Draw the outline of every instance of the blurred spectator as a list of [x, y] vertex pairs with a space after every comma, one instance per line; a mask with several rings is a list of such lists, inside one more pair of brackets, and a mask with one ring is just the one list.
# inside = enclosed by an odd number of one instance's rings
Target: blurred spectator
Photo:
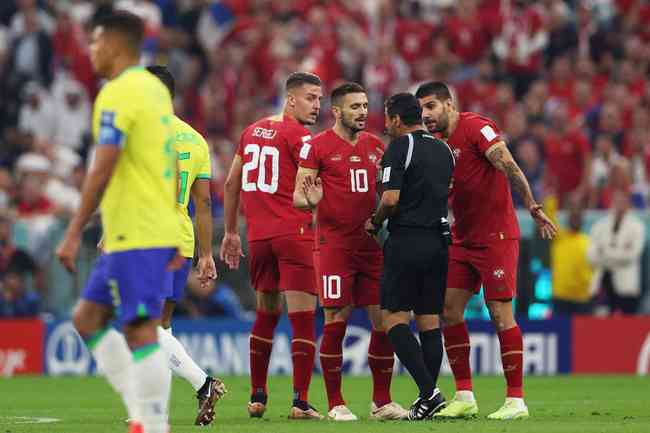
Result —
[[[12, 23], [12, 29], [14, 36], [8, 60], [9, 77], [17, 76], [24, 77], [37, 81], [45, 87], [49, 87], [53, 79], [52, 62], [52, 42], [47, 30], [43, 28], [44, 22], [43, 17], [48, 16], [43, 12], [32, 8], [16, 14]], [[22, 0], [26, 3], [35, 3], [35, 1]]]
[[5, 273], [0, 276], [1, 291], [0, 298], [0, 318], [31, 317], [36, 316], [39, 312], [40, 298], [36, 292], [28, 289], [25, 284], [24, 274], [13, 268], [9, 268]]
[[565, 228], [559, 221], [557, 216], [558, 204], [557, 196], [549, 196], [544, 203], [547, 214], [554, 222], [558, 228], [558, 233], [551, 243], [551, 263], [553, 295], [553, 309], [559, 315], [589, 314], [592, 308], [591, 301], [592, 296], [591, 289], [593, 274], [592, 268], [587, 255], [589, 244], [589, 236], [582, 231], [583, 219], [584, 201], [578, 194], [574, 194], [569, 197], [568, 224]]
[[0, 214], [0, 317], [16, 317], [33, 316], [38, 313], [40, 299], [36, 292], [27, 289], [25, 277], [30, 274], [35, 278], [37, 270], [36, 263], [29, 254], [14, 245], [13, 238], [12, 221], [8, 216]]
[[[544, 177], [544, 164], [540, 150], [540, 146], [532, 139], [526, 139], [517, 143], [514, 149], [514, 156], [527, 179], [535, 197], [543, 197]], [[524, 207], [524, 204], [519, 195], [513, 192], [513, 201], [517, 207]]]
[[76, 151], [80, 151], [84, 143], [84, 139], [89, 132], [90, 121], [91, 117], [91, 109], [90, 102], [84, 88], [75, 80], [62, 73], [53, 84], [52, 93], [53, 104], [56, 115], [56, 119], [55, 135], [50, 138], [55, 146], [62, 146]]
[[555, 181], [560, 203], [564, 203], [568, 194], [575, 191], [586, 192], [591, 168], [591, 148], [587, 139], [581, 130], [570, 129], [566, 104], [558, 104], [550, 114], [550, 128], [544, 142], [544, 148], [548, 173]]
[[548, 42], [548, 32], [545, 26], [543, 14], [537, 2], [529, 2], [525, 0], [514, 0], [510, 2], [504, 2], [508, 6], [503, 12], [504, 20], [501, 33], [494, 41], [493, 47], [496, 55], [505, 65], [505, 70], [514, 80], [514, 90], [517, 97], [524, 96], [531, 82], [538, 77], [542, 64], [542, 54]]
[[591, 196], [589, 201], [590, 207], [604, 207], [604, 203], [601, 202], [603, 191], [609, 184], [609, 179], [610, 173], [615, 166], [621, 162], [621, 156], [616, 150], [613, 137], [607, 134], [597, 136], [595, 152], [591, 162], [591, 168], [590, 172], [591, 178]]
[[33, 81], [26, 84], [23, 90], [23, 98], [25, 102], [20, 111], [18, 127], [21, 133], [29, 135], [33, 139], [50, 140], [57, 135], [57, 115], [56, 108], [49, 93], [42, 87]]
[[588, 256], [595, 269], [594, 276], [592, 280], [592, 292], [597, 293], [599, 303], [605, 305], [610, 313], [620, 312], [631, 315], [637, 311], [639, 298], [641, 291], [640, 271], [641, 267], [641, 256], [646, 240], [645, 225], [630, 209], [630, 198], [628, 193], [623, 191], [615, 191], [613, 198], [613, 206], [610, 214], [593, 225], [590, 236], [591, 241], [588, 251]]

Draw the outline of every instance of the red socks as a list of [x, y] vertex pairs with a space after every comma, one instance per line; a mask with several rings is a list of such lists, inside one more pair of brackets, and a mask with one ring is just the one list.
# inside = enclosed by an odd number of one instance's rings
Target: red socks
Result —
[[322, 338], [320, 348], [320, 362], [327, 393], [329, 406], [330, 410], [336, 406], [345, 404], [341, 391], [341, 369], [343, 360], [342, 345], [346, 329], [346, 322], [338, 321], [324, 325]]
[[498, 337], [500, 342], [500, 346], [503, 369], [507, 384], [507, 397], [523, 398], [523, 339], [520, 327], [516, 326], [498, 333]]
[[275, 313], [271, 313], [263, 311], [257, 311], [251, 334], [249, 341], [250, 357], [250, 365], [252, 394], [259, 392], [267, 394], [267, 379], [268, 369], [273, 343], [273, 337], [275, 329], [279, 319], [279, 315]]
[[456, 325], [443, 327], [444, 341], [447, 357], [455, 379], [456, 387], [456, 391], [472, 391], [472, 381], [469, 356], [470, 354], [470, 345], [469, 334], [465, 322]]
[[294, 397], [304, 401], [308, 401], [308, 391], [313, 371], [316, 346], [314, 319], [315, 314], [312, 310], [311, 311], [297, 312], [288, 314], [292, 330], [292, 340], [291, 347], [293, 367], [293, 373]]
[[373, 379], [373, 400], [376, 406], [380, 407], [391, 402], [390, 387], [392, 376], [394, 361], [394, 352], [387, 333], [373, 330], [371, 336], [368, 351], [368, 363]]

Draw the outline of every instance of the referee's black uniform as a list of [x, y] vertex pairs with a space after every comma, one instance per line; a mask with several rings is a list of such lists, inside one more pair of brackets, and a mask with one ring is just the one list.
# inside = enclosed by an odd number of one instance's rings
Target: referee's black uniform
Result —
[[449, 188], [454, 166], [453, 154], [447, 144], [423, 130], [418, 130], [392, 140], [382, 160], [383, 173], [382, 180], [384, 190], [400, 190], [399, 201], [395, 212], [388, 222], [389, 237], [384, 245], [384, 270], [381, 283], [381, 307], [391, 312], [412, 311], [418, 315], [441, 314], [444, 301], [444, 295], [446, 287], [449, 227], [447, 221]]

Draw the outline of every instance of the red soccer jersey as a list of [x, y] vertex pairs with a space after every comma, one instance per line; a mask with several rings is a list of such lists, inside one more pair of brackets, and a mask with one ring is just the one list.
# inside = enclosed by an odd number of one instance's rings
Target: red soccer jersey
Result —
[[241, 197], [244, 214], [247, 220], [248, 236], [249, 241], [265, 239], [304, 232], [311, 225], [311, 212], [299, 210], [293, 207], [293, 194], [300, 152], [304, 144], [312, 137], [306, 128], [290, 117], [284, 116], [281, 121], [279, 117], [265, 118], [254, 123], [243, 131], [237, 153], [242, 159], [242, 184]]
[[300, 166], [318, 170], [323, 186], [323, 200], [318, 204], [317, 217], [320, 243], [347, 249], [359, 249], [366, 250], [379, 248], [376, 242], [367, 235], [364, 229], [364, 223], [371, 215], [377, 203], [376, 184], [378, 171], [377, 164], [383, 154], [384, 144], [377, 136], [364, 132], [360, 133], [357, 143], [353, 145], [336, 134], [331, 128], [311, 139], [311, 149], [301, 155]]
[[492, 165], [485, 155], [486, 150], [502, 139], [500, 132], [492, 120], [471, 112], [462, 112], [455, 130], [448, 139], [448, 143], [452, 149], [456, 159], [456, 164], [453, 176], [454, 180], [450, 200], [454, 217], [453, 232], [454, 243], [470, 246], [480, 246], [499, 239], [518, 239], [520, 235], [519, 228], [512, 200], [509, 182], [506, 176]]

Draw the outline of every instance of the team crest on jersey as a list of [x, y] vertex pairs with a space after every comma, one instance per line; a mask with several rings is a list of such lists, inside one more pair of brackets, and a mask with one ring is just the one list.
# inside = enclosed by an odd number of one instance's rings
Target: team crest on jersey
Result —
[[353, 155], [354, 156], [350, 156], [349, 161], [352, 162], [361, 162], [361, 158], [359, 156]]
[[376, 154], [372, 153], [371, 152], [368, 156], [368, 158], [370, 161], [370, 162], [374, 164], [377, 161], [378, 157]]
[[504, 278], [505, 274], [505, 272], [503, 269], [499, 268], [494, 270], [493, 275], [496, 279], [500, 280]]
[[329, 159], [332, 161], [340, 161], [342, 160], [342, 156], [339, 154], [337, 154], [333, 156]]
[[460, 158], [461, 153], [461, 149], [459, 148], [454, 148], [453, 150], [453, 154], [456, 161], [457, 160]]

